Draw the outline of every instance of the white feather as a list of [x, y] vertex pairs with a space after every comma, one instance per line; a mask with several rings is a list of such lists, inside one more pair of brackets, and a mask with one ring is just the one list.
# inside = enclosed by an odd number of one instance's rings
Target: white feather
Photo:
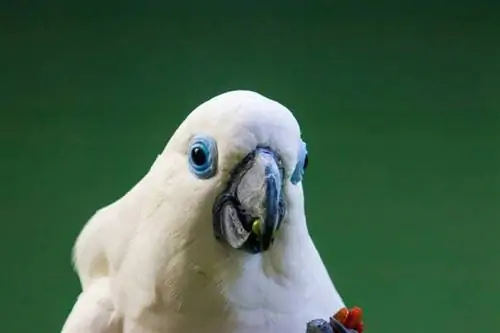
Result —
[[110, 278], [101, 278], [93, 281], [90, 287], [80, 294], [62, 330], [63, 333], [78, 333], [82, 332], [103, 333], [118, 333], [122, 332], [122, 322], [116, 311], [116, 308], [113, 302], [112, 294], [110, 288]]
[[[113, 308], [106, 312], [121, 324], [120, 332], [131, 333], [304, 333], [307, 321], [316, 318], [327, 318], [344, 305], [328, 274], [308, 232], [305, 218], [302, 186], [286, 182], [285, 191], [288, 211], [281, 231], [270, 250], [262, 254], [253, 255], [225, 247], [214, 239], [211, 218], [212, 205], [217, 194], [221, 192], [233, 167], [259, 144], [271, 147], [282, 155], [288, 178], [296, 165], [300, 141], [300, 128], [292, 113], [284, 106], [261, 95], [250, 91], [232, 91], [215, 97], [196, 108], [179, 127], [151, 168], [141, 181], [119, 200], [100, 210], [91, 218], [78, 237], [74, 251], [74, 262], [82, 284], [82, 294], [68, 320], [67, 325], [79, 315], [91, 321], [102, 321], [102, 310], [97, 305], [99, 299], [86, 295], [102, 292], [102, 296]], [[217, 176], [201, 181], [190, 173], [187, 162], [188, 142], [194, 134], [207, 134], [216, 139], [219, 152], [219, 163]], [[116, 332], [92, 330], [87, 326], [79, 330], [67, 330], [63, 333], [83, 332]], [[110, 288], [96, 287], [105, 278]], [[95, 310], [93, 319], [88, 314]], [[85, 312], [77, 308], [86, 307]]]

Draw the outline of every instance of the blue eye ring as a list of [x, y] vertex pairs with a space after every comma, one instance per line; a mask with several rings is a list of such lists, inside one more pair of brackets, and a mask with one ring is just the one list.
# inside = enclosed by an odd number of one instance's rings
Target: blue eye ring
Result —
[[188, 151], [188, 160], [190, 171], [197, 177], [201, 179], [207, 179], [212, 177], [217, 173], [218, 153], [217, 146], [215, 140], [211, 137], [204, 135], [197, 135], [191, 139]]
[[306, 143], [302, 141], [301, 144], [299, 151], [297, 164], [292, 174], [290, 179], [291, 183], [295, 185], [302, 181], [304, 174], [306, 167], [307, 169], [308, 163], [308, 155]]

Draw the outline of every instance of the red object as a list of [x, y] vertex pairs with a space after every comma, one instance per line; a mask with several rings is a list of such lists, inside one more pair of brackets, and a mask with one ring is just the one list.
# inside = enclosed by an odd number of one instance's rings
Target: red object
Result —
[[346, 328], [355, 330], [359, 333], [363, 333], [364, 328], [364, 324], [362, 320], [363, 312], [361, 308], [356, 306], [350, 309], [343, 308], [338, 311], [333, 317], [338, 321], [342, 323]]

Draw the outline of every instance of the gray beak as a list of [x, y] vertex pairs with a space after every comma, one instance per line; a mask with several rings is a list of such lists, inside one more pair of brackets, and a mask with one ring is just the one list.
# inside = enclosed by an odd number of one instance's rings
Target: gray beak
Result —
[[232, 172], [230, 179], [226, 188], [216, 199], [213, 208], [213, 224], [215, 237], [236, 249], [241, 249], [251, 253], [263, 252], [269, 249], [280, 226], [285, 213], [285, 206], [283, 198], [283, 169], [280, 157], [269, 148], [257, 148], [243, 159]]

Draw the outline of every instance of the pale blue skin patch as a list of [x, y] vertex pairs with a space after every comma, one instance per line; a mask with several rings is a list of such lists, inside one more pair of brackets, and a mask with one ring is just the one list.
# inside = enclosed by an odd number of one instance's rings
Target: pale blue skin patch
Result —
[[[189, 166], [190, 171], [200, 179], [206, 179], [210, 178], [216, 174], [217, 170], [218, 157], [218, 153], [217, 146], [215, 141], [212, 137], [204, 135], [197, 135], [191, 139], [189, 146], [188, 156]], [[194, 148], [198, 148], [204, 153], [206, 157], [206, 161], [201, 165], [197, 165], [192, 159], [191, 152]]]
[[305, 169], [304, 171], [305, 162], [308, 152], [307, 153], [307, 148], [305, 142], [301, 142], [300, 149], [299, 147], [298, 159], [297, 164], [291, 176], [290, 181], [295, 185], [302, 181], [304, 173]]

